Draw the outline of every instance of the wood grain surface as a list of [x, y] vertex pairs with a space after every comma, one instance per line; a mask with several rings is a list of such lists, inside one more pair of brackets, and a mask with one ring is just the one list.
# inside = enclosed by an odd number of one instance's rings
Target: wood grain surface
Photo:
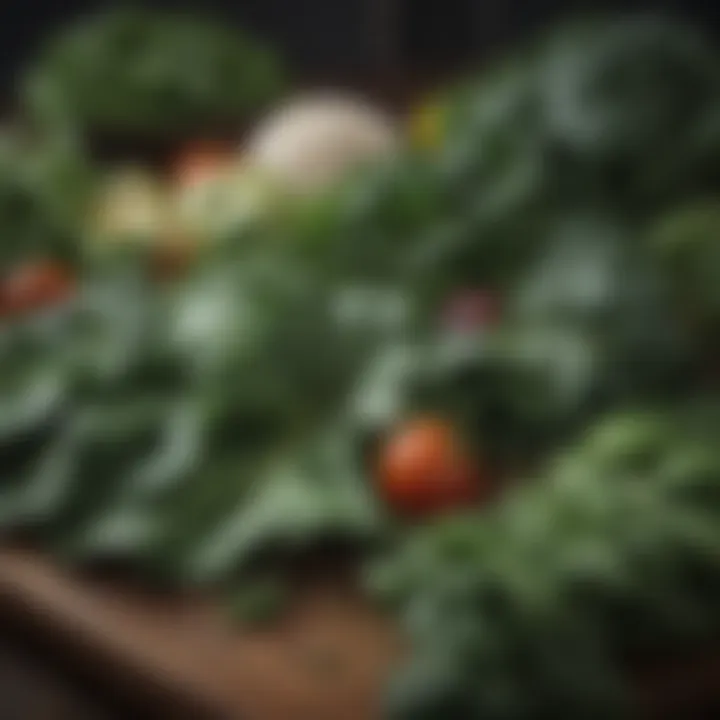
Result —
[[58, 650], [82, 671], [86, 679], [124, 697], [145, 717], [269, 720], [368, 720], [379, 717], [378, 703], [382, 684], [400, 647], [385, 620], [371, 611], [347, 582], [320, 574], [298, 592], [290, 612], [269, 630], [240, 631], [213, 601], [199, 597], [169, 598], [75, 576], [58, 569], [31, 552], [12, 550], [0, 554], [0, 613]]
[[[65, 663], [72, 665], [97, 691], [122, 700], [132, 717], [168, 720], [379, 720], [383, 684], [401, 653], [401, 643], [393, 627], [367, 605], [348, 579], [351, 574], [337, 567], [311, 572], [299, 586], [290, 609], [272, 628], [252, 631], [239, 629], [213, 598], [152, 594], [123, 583], [80, 576], [59, 568], [31, 551], [13, 549], [0, 552], [0, 623], [11, 624], [39, 641]], [[651, 718], [720, 717], [720, 654], [715, 651], [691, 654], [647, 664], [632, 673], [637, 694], [639, 716]]]

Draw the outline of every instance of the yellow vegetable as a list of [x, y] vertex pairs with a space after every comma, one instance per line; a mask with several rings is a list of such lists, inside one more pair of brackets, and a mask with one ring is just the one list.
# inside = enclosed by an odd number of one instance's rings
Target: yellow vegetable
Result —
[[154, 243], [177, 232], [177, 224], [169, 194], [166, 187], [145, 170], [133, 167], [117, 171], [108, 177], [98, 193], [90, 221], [89, 231], [93, 240], [101, 245], [116, 244]]
[[445, 108], [438, 102], [428, 102], [415, 110], [410, 117], [409, 130], [410, 139], [413, 146], [422, 149], [433, 149], [438, 147], [442, 141], [445, 129]]

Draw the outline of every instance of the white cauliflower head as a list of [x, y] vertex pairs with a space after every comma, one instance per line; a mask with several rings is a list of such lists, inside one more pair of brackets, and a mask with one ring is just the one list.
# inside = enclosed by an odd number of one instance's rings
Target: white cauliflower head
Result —
[[328, 94], [320, 94], [303, 97], [291, 102], [277, 111], [250, 137], [245, 156], [248, 163], [278, 180], [290, 191], [301, 194], [310, 193], [329, 187], [354, 167], [391, 154], [398, 145], [398, 135], [395, 125], [389, 117], [365, 102], [351, 97]]

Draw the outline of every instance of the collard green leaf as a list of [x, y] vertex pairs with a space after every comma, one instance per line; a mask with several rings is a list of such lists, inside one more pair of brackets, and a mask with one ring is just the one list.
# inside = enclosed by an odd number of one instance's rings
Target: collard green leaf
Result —
[[370, 491], [359, 476], [353, 450], [338, 433], [330, 433], [282, 457], [276, 458], [254, 477], [252, 488], [207, 541], [201, 545], [193, 560], [192, 571], [202, 577], [218, 577], [236, 571], [261, 550], [267, 548], [293, 552], [309, 546], [327, 537], [344, 537], [360, 539], [372, 537], [378, 530], [377, 510]]
[[546, 118], [558, 140], [584, 161], [608, 165], [619, 162], [622, 169], [641, 175], [662, 162], [683, 139], [683, 134], [693, 132], [699, 118], [714, 95], [718, 80], [717, 59], [711, 47], [699, 33], [666, 20], [647, 16], [589, 23], [587, 27], [571, 26], [551, 39], [541, 74]]

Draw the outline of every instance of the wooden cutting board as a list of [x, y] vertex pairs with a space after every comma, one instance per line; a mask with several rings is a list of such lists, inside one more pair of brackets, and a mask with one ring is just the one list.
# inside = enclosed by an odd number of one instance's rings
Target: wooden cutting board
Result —
[[378, 717], [382, 684], [400, 647], [394, 633], [383, 618], [371, 611], [343, 577], [315, 574], [297, 594], [291, 609], [272, 629], [241, 631], [211, 599], [199, 597], [170, 598], [75, 575], [58, 569], [37, 554], [19, 549], [0, 552], [0, 616], [54, 647], [67, 663], [72, 663], [97, 687], [125, 696], [144, 717], [170, 718], [264, 720], [372, 720]]
[[[401, 652], [399, 638], [387, 620], [369, 609], [340, 568], [312, 574], [301, 586], [288, 613], [269, 630], [240, 630], [211, 598], [156, 596], [121, 583], [88, 578], [58, 568], [31, 550], [0, 550], [0, 620], [36, 637], [101, 690], [130, 702], [134, 716], [169, 720], [379, 720], [383, 684]], [[661, 660], [635, 674], [641, 718], [671, 718], [695, 716], [720, 709], [720, 655], [714, 651], [669, 661]]]

